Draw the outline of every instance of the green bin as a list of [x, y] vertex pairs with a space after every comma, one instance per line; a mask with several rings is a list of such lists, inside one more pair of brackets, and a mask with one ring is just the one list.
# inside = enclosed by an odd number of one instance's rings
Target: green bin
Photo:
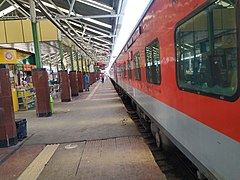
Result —
[[54, 113], [54, 101], [52, 96], [50, 94], [50, 102], [51, 112]]

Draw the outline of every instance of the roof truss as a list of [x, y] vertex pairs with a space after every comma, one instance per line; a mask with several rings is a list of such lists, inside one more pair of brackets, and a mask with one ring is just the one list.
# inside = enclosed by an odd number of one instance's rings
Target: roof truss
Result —
[[[46, 18], [50, 20], [63, 32], [64, 36], [72, 40], [83, 52], [94, 60], [98, 60], [96, 54], [106, 54], [104, 61], [108, 60], [111, 54], [115, 41], [118, 32], [117, 30], [119, 18], [122, 16], [121, 12], [122, 0], [34, 0], [36, 3], [37, 20], [40, 21], [46, 19]], [[28, 0], [3, 0], [0, 4], [0, 18], [5, 19], [17, 19], [30, 18], [30, 14], [29, 12], [30, 6]]]

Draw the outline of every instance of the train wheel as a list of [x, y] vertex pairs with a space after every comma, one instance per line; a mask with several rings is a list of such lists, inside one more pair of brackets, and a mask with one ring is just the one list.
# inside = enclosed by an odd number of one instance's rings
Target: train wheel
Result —
[[161, 149], [161, 137], [159, 132], [158, 130], [155, 134], [155, 138], [156, 144], [159, 149]]

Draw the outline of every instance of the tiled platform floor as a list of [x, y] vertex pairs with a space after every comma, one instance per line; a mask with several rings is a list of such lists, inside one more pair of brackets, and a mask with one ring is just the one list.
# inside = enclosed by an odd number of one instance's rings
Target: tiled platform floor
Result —
[[[72, 102], [66, 103], [62, 103], [58, 101], [55, 104], [55, 112], [52, 117], [46, 118], [37, 118], [34, 111], [19, 112], [15, 114], [17, 118], [27, 118], [28, 126], [28, 135], [31, 135], [14, 154], [0, 165], [0, 179], [17, 179], [21, 173], [20, 179], [80, 179], [87, 180], [130, 179], [137, 180], [166, 179], [158, 167], [153, 158], [150, 151], [143, 141], [134, 123], [127, 114], [125, 108], [112, 85], [109, 79], [104, 84], [97, 82], [90, 87], [90, 92], [81, 93], [79, 97], [74, 97]], [[0, 157], [3, 157], [15, 148], [10, 149], [0, 149]]]

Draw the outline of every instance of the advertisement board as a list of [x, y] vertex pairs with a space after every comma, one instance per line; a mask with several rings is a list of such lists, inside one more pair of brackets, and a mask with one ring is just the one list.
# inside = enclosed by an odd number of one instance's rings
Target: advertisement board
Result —
[[0, 64], [17, 64], [17, 52], [16, 50], [8, 49], [0, 49]]

